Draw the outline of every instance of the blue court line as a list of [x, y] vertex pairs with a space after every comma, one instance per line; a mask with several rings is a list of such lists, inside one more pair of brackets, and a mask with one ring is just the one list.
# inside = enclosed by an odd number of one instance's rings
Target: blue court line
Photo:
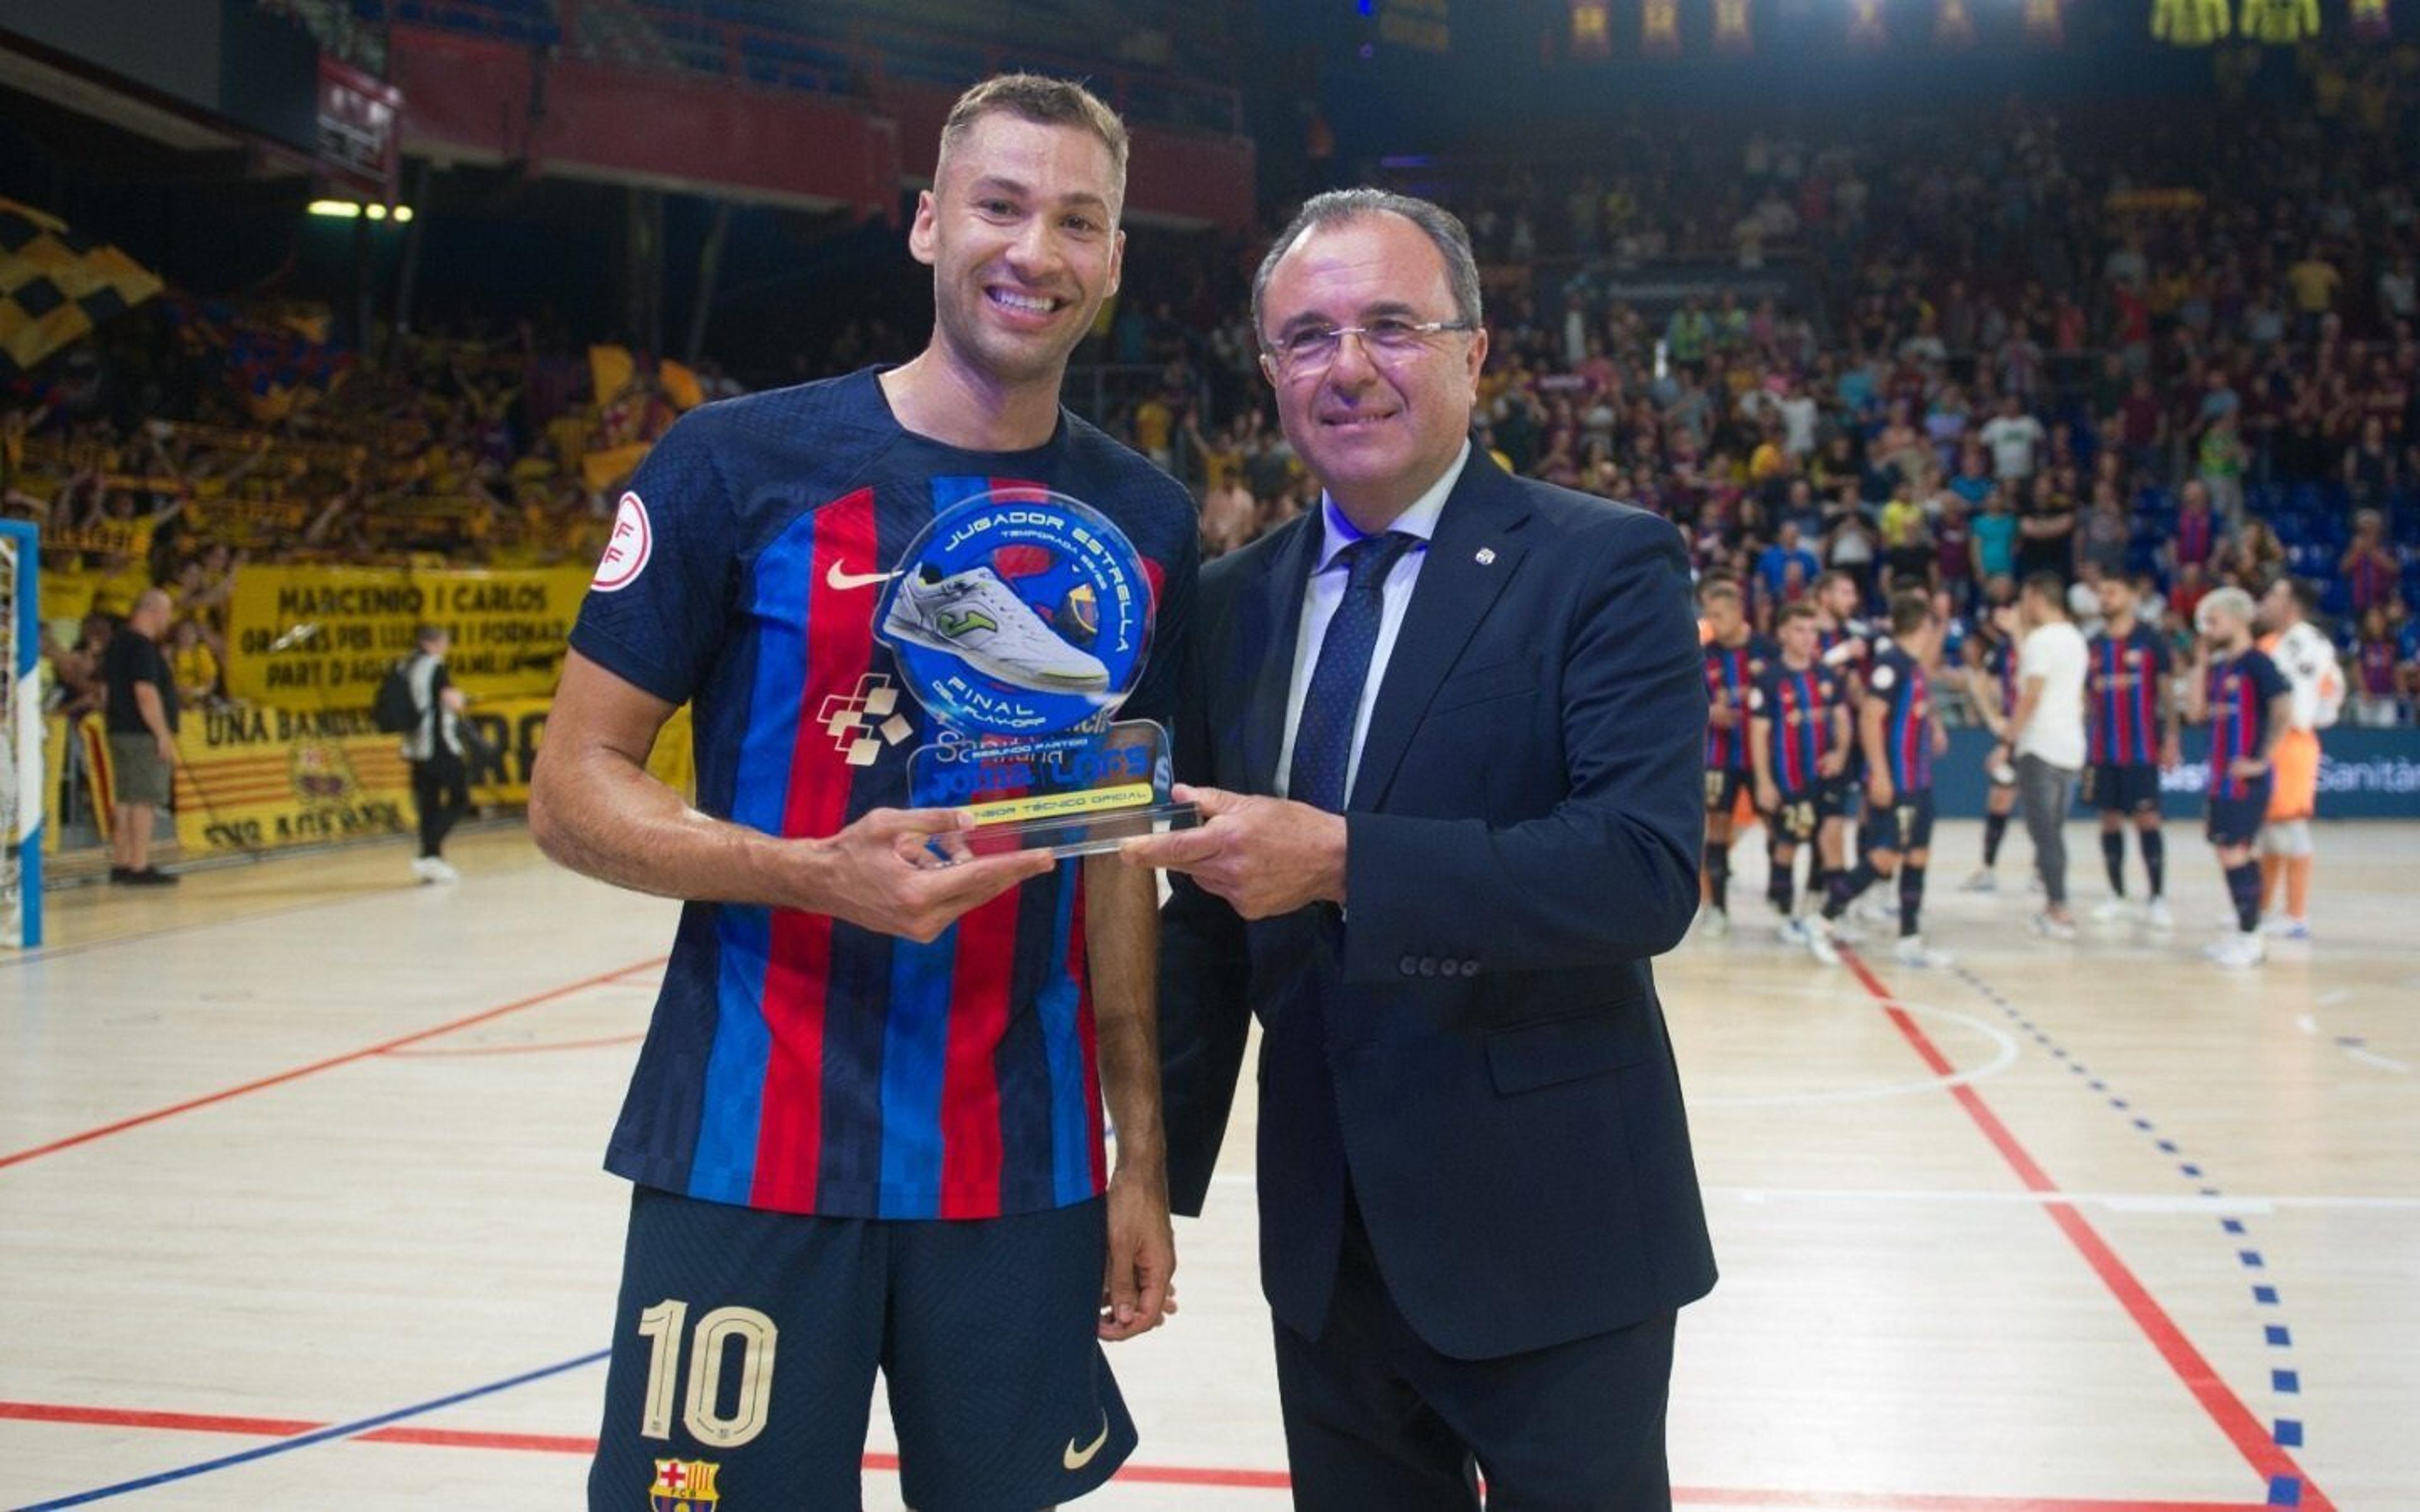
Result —
[[[2210, 1199], [2221, 1196], [2221, 1189], [2210, 1181], [2202, 1165], [2185, 1158], [2177, 1141], [2161, 1135], [2154, 1121], [2138, 1111], [2102, 1079], [2095, 1077], [2086, 1084], [2163, 1153], [2178, 1160], [2177, 1169], [2186, 1178], [2200, 1183], [2199, 1195]], [[2015, 1005], [1973, 972], [1962, 967], [1952, 972], [2076, 1072], [2084, 1072], [2085, 1066], [2021, 1013]], [[2273, 1506], [2300, 1506], [2303, 1484], [2299, 1476], [2280, 1474], [2271, 1478], [2266, 1504]], [[2304, 1444], [2304, 1421], [2282, 1416], [2273, 1419], [2272, 1441], [2284, 1449]], [[2285, 1398], [2301, 1395], [2300, 1370], [2289, 1367], [2270, 1370], [2271, 1392]], [[2290, 1351], [2294, 1344], [2289, 1328], [2281, 1324], [2263, 1324], [2263, 1342], [2273, 1350]], [[2276, 1287], [2263, 1284], [2251, 1287], [2253, 1301], [2261, 1307], [2279, 1307], [2281, 1300]], [[2257, 1248], [2237, 1247], [2238, 1263], [2247, 1271], [2266, 1270], [2265, 1257]], [[2228, 1216], [2220, 1219], [2223, 1232], [2241, 1241], [2249, 1239], [2247, 1226], [2239, 1218]], [[2338, 1037], [2339, 1046], [2358, 1047], [2362, 1041], [2350, 1037]]]
[[607, 1359], [611, 1350], [599, 1350], [575, 1358], [408, 1407], [282, 1439], [269, 1444], [27, 1505], [17, 1512], [42, 1512], [80, 1505], [185, 1479], [323, 1443], [351, 1437], [395, 1422], [428, 1413], [465, 1401], [491, 1395]]

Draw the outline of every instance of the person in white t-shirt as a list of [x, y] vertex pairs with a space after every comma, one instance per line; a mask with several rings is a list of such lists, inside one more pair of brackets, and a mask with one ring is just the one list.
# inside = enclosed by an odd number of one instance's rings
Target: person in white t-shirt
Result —
[[2024, 411], [2021, 398], [2015, 393], [2003, 395], [2001, 412], [1980, 428], [1980, 439], [1993, 454], [1995, 476], [2005, 484], [2029, 479], [2037, 470], [2040, 450], [2048, 437], [2039, 419]]
[[2055, 573], [2029, 577], [2020, 592], [2020, 619], [2026, 630], [2019, 649], [2017, 702], [2009, 719], [2009, 742], [2016, 758], [2019, 801], [2045, 892], [2045, 907], [2033, 922], [2038, 932], [2055, 939], [2073, 939], [2077, 927], [2067, 902], [2063, 823], [2086, 753], [2085, 689], [2088, 661], [2086, 640], [2067, 615], [2065, 586]]

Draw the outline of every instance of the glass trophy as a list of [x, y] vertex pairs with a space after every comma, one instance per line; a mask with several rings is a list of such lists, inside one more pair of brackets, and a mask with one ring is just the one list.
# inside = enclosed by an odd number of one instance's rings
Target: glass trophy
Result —
[[945, 509], [908, 546], [876, 610], [876, 634], [892, 650], [906, 685], [939, 730], [939, 739], [909, 753], [909, 803], [970, 810], [975, 823], [958, 836], [977, 856], [1039, 848], [1063, 857], [1110, 851], [1126, 839], [1199, 823], [1194, 806], [1171, 801], [1172, 768], [1169, 733], [1154, 720], [1116, 720], [1116, 710], [1137, 687], [1151, 648], [1156, 598], [1140, 555], [1106, 515], [1065, 495], [1029, 486], [991, 489]]

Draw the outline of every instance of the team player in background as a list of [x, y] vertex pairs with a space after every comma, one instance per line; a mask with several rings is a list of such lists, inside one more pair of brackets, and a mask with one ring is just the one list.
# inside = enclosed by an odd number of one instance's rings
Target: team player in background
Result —
[[2211, 738], [2207, 826], [2234, 909], [2238, 930], [2209, 946], [2206, 953], [2222, 967], [2240, 969], [2258, 964], [2266, 956], [2260, 923], [2259, 876], [2253, 851], [2273, 795], [2273, 758], [2291, 723], [2294, 697], [2285, 677], [2253, 641], [2255, 602], [2240, 589], [2225, 586], [2207, 594], [2195, 612], [2198, 637], [2187, 688], [2187, 718], [2210, 722]]
[[2009, 717], [2016, 705], [2018, 652], [2016, 611], [2012, 604], [2002, 602], [1986, 607], [1978, 616], [1975, 635], [1968, 640], [1968, 688], [1978, 717], [1995, 739], [1983, 760], [1989, 787], [1984, 820], [1981, 866], [1966, 880], [1963, 891], [1988, 893], [1997, 890], [1996, 863], [2017, 804], [2016, 776], [2009, 741]]
[[2258, 618], [2264, 632], [2257, 643], [2288, 681], [2293, 694], [2292, 720], [2278, 747], [2269, 810], [2260, 839], [2261, 908], [2266, 916], [2275, 901], [2281, 876], [2284, 882], [2285, 914], [2272, 920], [2271, 933], [2289, 940], [2309, 940], [2308, 912], [2314, 859], [2312, 832], [2320, 754], [2319, 731], [2335, 724], [2345, 702], [2345, 685], [2335, 649], [2309, 618], [2317, 604], [2316, 591], [2303, 579], [2284, 576], [2271, 585], [2258, 603]]
[[1708, 899], [1705, 933], [1715, 939], [1729, 934], [1730, 856], [1739, 798], [1753, 786], [1753, 765], [1750, 755], [1749, 700], [1757, 681], [1776, 656], [1771, 642], [1754, 634], [1747, 618], [1741, 586], [1727, 579], [1711, 579], [1700, 588], [1699, 602], [1707, 637], [1703, 646], [1703, 669], [1710, 708], [1705, 760], [1706, 829], [1704, 869]]
[[[1842, 674], [1844, 697], [1852, 713], [1850, 748], [1838, 790], [1842, 852], [1849, 850], [1848, 835], [1859, 824], [1864, 754], [1855, 738], [1854, 717], [1865, 691], [1865, 679], [1876, 653], [1887, 637], [1859, 614], [1865, 598], [1856, 578], [1836, 567], [1819, 576], [1812, 600], [1817, 615], [1817, 658], [1821, 664]], [[1831, 887], [1847, 874], [1844, 862], [1836, 856], [1822, 873], [1810, 877], [1810, 897], [1826, 897]], [[1838, 940], [1854, 940], [1858, 936], [1844, 925], [1834, 933]]]
[[1877, 883], [1897, 879], [1899, 935], [1894, 956], [1900, 964], [1928, 969], [1951, 964], [1948, 954], [1927, 947], [1921, 935], [1921, 913], [1934, 818], [1932, 763], [1948, 746], [1933, 700], [1930, 670], [1938, 656], [1942, 625], [1924, 593], [1909, 591], [1893, 598], [1888, 642], [1876, 652], [1867, 675], [1868, 687], [1857, 716], [1868, 810], [1857, 837], [1862, 855], [1855, 869], [1835, 878], [1819, 918], [1808, 922], [1809, 932], [1827, 940], [1852, 901]]
[[[1156, 887], [1113, 856], [1057, 862], [1045, 851], [969, 859], [957, 810], [908, 809], [909, 754], [939, 733], [911, 702], [873, 622], [908, 544], [947, 506], [1011, 482], [1064, 491], [1111, 517], [1155, 578], [1159, 646], [1124, 711], [1170, 719], [1197, 567], [1195, 514], [1183, 487], [1062, 408], [1064, 364], [1120, 277], [1126, 136], [1115, 115], [1076, 85], [1016, 74], [978, 84], [953, 107], [908, 242], [934, 273], [935, 330], [911, 362], [694, 409], [658, 442], [620, 503], [627, 550], [606, 559], [581, 610], [532, 794], [531, 829], [550, 856], [605, 881], [688, 901], [606, 1165], [634, 1186], [591, 1507], [701, 1504], [709, 1479], [726, 1508], [855, 1508], [877, 1370], [897, 1426], [904, 1500], [921, 1508], [1044, 1508], [1097, 1489], [1130, 1454], [1137, 1437], [1100, 1347], [1159, 1322], [1172, 1268], [1156, 1028]], [[693, 704], [699, 792], [693, 808], [644, 770], [655, 733], [681, 702]], [[1115, 1171], [1105, 1161], [1103, 1098], [1119, 1132]]]
[[1811, 605], [1785, 606], [1776, 622], [1778, 656], [1750, 692], [1750, 753], [1755, 774], [1757, 803], [1775, 840], [1775, 861], [1767, 896], [1782, 918], [1780, 936], [1786, 943], [1804, 945], [1820, 961], [1831, 964], [1838, 959], [1827, 931], [1809, 926], [1796, 915], [1795, 857], [1801, 847], [1815, 846], [1808, 893], [1819, 898], [1827, 873], [1841, 864], [1843, 850], [1843, 787], [1851, 743], [1850, 706], [1844, 674], [1817, 659], [1817, 616]]
[[2146, 878], [2144, 921], [2154, 929], [2171, 929], [2175, 921], [2165, 899], [2165, 852], [2161, 812], [2160, 769], [2179, 764], [2176, 710], [2169, 689], [2170, 657], [2164, 638], [2137, 618], [2136, 590], [2125, 577], [2102, 579], [2096, 590], [2103, 625], [2087, 642], [2086, 712], [2089, 745], [2085, 795], [2099, 810], [2102, 847], [2112, 895], [2094, 909], [2094, 920], [2111, 924], [2130, 916], [2124, 874], [2125, 829], [2130, 822], [2135, 832]]

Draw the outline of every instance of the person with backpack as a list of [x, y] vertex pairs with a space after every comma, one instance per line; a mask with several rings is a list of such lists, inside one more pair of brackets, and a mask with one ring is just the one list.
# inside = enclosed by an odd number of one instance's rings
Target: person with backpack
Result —
[[[451, 645], [450, 632], [441, 626], [422, 624], [415, 631], [416, 653], [396, 666], [380, 690], [374, 714], [381, 729], [395, 729], [403, 735], [402, 753], [410, 767], [420, 832], [420, 849], [411, 867], [415, 877], [425, 883], [455, 883], [460, 875], [441, 855], [444, 837], [470, 809], [465, 738], [460, 717], [468, 700], [451, 682], [443, 660]], [[399, 730], [389, 723], [400, 715]]]

